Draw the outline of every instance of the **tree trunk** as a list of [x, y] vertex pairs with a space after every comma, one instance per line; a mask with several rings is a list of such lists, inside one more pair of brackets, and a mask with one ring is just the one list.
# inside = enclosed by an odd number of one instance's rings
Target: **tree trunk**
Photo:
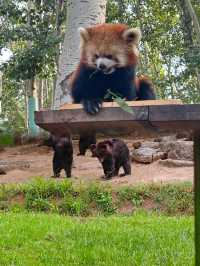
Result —
[[25, 124], [27, 132], [28, 132], [28, 95], [27, 86], [27, 82], [25, 82], [27, 81], [23, 82], [24, 96], [25, 111]]
[[[57, 38], [61, 36], [61, 22], [60, 18], [61, 12], [64, 7], [64, 1], [62, 0], [55, 0], [56, 19], [55, 26], [55, 37]], [[55, 65], [56, 71], [58, 71], [59, 63], [59, 57], [60, 53], [61, 45], [62, 44], [58, 43], [56, 48], [55, 61]], [[52, 94], [51, 105], [53, 108], [54, 104], [55, 94], [57, 79], [56, 75], [53, 81], [53, 87]]]
[[[190, 0], [179, 0], [179, 7], [181, 8], [182, 14], [181, 19], [184, 30], [183, 35], [184, 33], [184, 38], [185, 46], [189, 48], [190, 50], [195, 49], [195, 42], [193, 38], [193, 32], [195, 32], [196, 38], [197, 47], [199, 47], [200, 43], [200, 27], [199, 22], [191, 3]], [[196, 75], [197, 81], [197, 88], [200, 94], [200, 72], [198, 68], [196, 67], [194, 70]]]
[[[34, 113], [37, 109], [38, 111], [38, 101], [36, 89], [34, 85], [34, 77], [31, 78], [33, 79], [27, 80], [25, 81], [25, 85], [27, 96], [28, 94], [28, 99], [27, 103], [28, 105], [27, 109], [28, 121], [28, 133], [33, 136], [38, 135], [39, 131], [39, 127], [35, 124], [34, 117]], [[29, 28], [30, 24], [30, 14], [32, 5], [32, 1], [30, 0], [28, 0], [27, 7], [28, 7], [27, 14], [27, 25]], [[29, 40], [28, 45], [28, 47], [31, 47], [31, 43]]]
[[188, 11], [193, 22], [194, 30], [195, 31], [198, 44], [200, 45], [200, 25], [196, 14], [194, 10], [190, 0], [185, 0], [185, 3], [187, 7]]
[[79, 43], [80, 39], [77, 30], [80, 27], [85, 27], [105, 22], [106, 4], [106, 0], [70, 0], [67, 3], [67, 10], [66, 29], [62, 53], [59, 60], [59, 67], [57, 77], [56, 87], [54, 101], [54, 108], [58, 109], [60, 105], [67, 102], [71, 102], [71, 98], [70, 93], [68, 86], [68, 77], [75, 69], [79, 60], [80, 55], [79, 50]]
[[37, 80], [36, 80], [38, 95], [38, 108], [39, 110], [43, 108], [43, 97], [44, 99], [43, 95], [44, 93], [43, 86], [44, 82], [41, 78]]
[[2, 113], [2, 104], [1, 99], [2, 95], [3, 81], [3, 74], [0, 70], [0, 116]]

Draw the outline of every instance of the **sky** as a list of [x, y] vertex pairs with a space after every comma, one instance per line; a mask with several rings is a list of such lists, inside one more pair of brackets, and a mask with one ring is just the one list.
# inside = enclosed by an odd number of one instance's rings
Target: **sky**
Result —
[[9, 49], [5, 48], [3, 48], [1, 49], [0, 58], [0, 65], [5, 62], [9, 60], [12, 55], [12, 53]]

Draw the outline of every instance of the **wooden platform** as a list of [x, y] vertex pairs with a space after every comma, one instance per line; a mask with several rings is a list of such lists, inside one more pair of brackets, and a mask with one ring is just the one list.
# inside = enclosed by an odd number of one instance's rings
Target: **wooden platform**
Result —
[[81, 105], [77, 104], [71, 104], [62, 106], [60, 110], [51, 110], [35, 112], [35, 121], [38, 126], [52, 133], [61, 134], [77, 134], [90, 131], [107, 134], [117, 133], [124, 134], [130, 133], [136, 130], [144, 130], [157, 131], [161, 129], [172, 130], [187, 130], [191, 129], [195, 130], [200, 130], [200, 104], [183, 104], [178, 100], [171, 100], [163, 101], [155, 100], [153, 101], [127, 102], [134, 113], [131, 114], [123, 110], [115, 103], [104, 103], [104, 106], [98, 115], [89, 115], [84, 112]]
[[[152, 106], [159, 105], [178, 104], [182, 104], [182, 101], [177, 99], [175, 100], [157, 100], [139, 101], [128, 101], [126, 102], [128, 106], [132, 107], [137, 106]], [[60, 110], [67, 109], [83, 109], [82, 104], [72, 104], [67, 103], [62, 105], [61, 104]], [[103, 105], [104, 108], [113, 107], [119, 107], [119, 105], [115, 102], [104, 102]]]

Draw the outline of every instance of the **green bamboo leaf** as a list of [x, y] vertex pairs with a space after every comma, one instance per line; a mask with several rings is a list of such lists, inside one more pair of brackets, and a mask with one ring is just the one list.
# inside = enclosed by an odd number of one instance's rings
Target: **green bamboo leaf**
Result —
[[131, 114], [133, 114], [133, 111], [131, 107], [129, 107], [125, 100], [126, 99], [121, 98], [118, 94], [113, 93], [112, 91], [108, 89], [108, 91], [105, 97], [103, 98], [107, 99], [111, 96], [113, 97], [110, 97], [114, 100], [113, 101], [117, 103], [121, 109], [122, 109], [127, 112]]

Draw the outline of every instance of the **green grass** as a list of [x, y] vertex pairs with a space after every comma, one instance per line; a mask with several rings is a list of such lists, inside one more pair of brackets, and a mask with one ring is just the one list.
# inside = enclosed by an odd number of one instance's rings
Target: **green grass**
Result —
[[42, 265], [51, 266], [72, 265], [76, 266], [80, 265], [84, 266], [137, 266], [154, 266], [158, 265], [169, 266], [175, 265], [186, 266], [194, 265], [193, 224], [193, 218], [189, 217], [171, 217], [150, 215], [140, 212], [131, 217], [121, 216], [116, 216], [89, 218], [72, 218], [55, 214], [13, 213], [0, 213], [0, 265], [5, 266], [38, 266]]
[[40, 178], [31, 183], [18, 185], [0, 185], [0, 210], [8, 211], [27, 210], [37, 212], [42, 212], [65, 214], [73, 216], [93, 216], [101, 214], [106, 215], [111, 215], [115, 213], [133, 213], [139, 209], [148, 209], [148, 211], [161, 213], [169, 215], [180, 215], [184, 214], [191, 215], [193, 214], [194, 204], [193, 200], [194, 196], [193, 188], [191, 183], [163, 184], [147, 184], [125, 187], [111, 188], [105, 184], [103, 185], [96, 183], [82, 184], [76, 185], [68, 180], [45, 180]]

